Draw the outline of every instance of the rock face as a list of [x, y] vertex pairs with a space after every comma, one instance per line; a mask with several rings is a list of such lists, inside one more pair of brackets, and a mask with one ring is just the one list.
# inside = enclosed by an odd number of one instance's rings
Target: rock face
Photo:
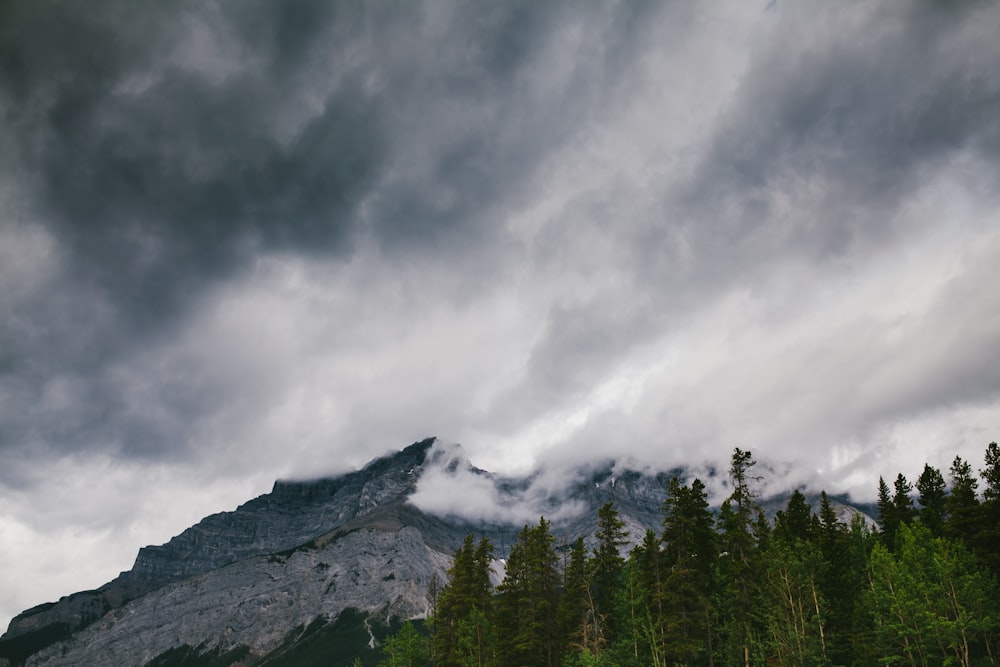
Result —
[[443, 576], [451, 558], [427, 546], [418, 529], [406, 525], [395, 530], [369, 526], [327, 536], [284, 555], [254, 556], [181, 582], [166, 585], [112, 612], [64, 642], [49, 647], [29, 658], [28, 665], [143, 665], [172, 648], [184, 645], [199, 646], [212, 636], [224, 647], [248, 647], [251, 656], [263, 656], [283, 641], [293, 627], [308, 625], [319, 616], [334, 618], [347, 608], [370, 608], [374, 599], [379, 601], [380, 613], [408, 618], [426, 614], [425, 598], [432, 576]]
[[[315, 538], [361, 517], [401, 502], [413, 490], [419, 470], [434, 439], [428, 439], [412, 445], [393, 456], [374, 461], [362, 470], [336, 478], [305, 482], [276, 482], [271, 492], [248, 502], [233, 511], [211, 515], [163, 545], [146, 547], [140, 550], [132, 569], [96, 590], [77, 593], [52, 603], [30, 609], [15, 617], [0, 641], [0, 657], [16, 662], [55, 640], [64, 639], [102, 619], [100, 626], [131, 601], [159, 599], [152, 594], [171, 584], [185, 582], [170, 590], [184, 590], [187, 584], [194, 595], [200, 590], [199, 576], [219, 571], [226, 566], [295, 549]], [[137, 605], [130, 605], [127, 612], [134, 615]], [[438, 548], [447, 551], [448, 544], [438, 544]], [[139, 661], [114, 664], [144, 664]]]
[[[298, 630], [333, 621], [350, 609], [382, 619], [424, 617], [427, 611], [427, 595], [433, 581], [444, 582], [452, 555], [467, 534], [489, 537], [497, 548], [497, 558], [504, 559], [525, 521], [441, 516], [422, 511], [408, 500], [429, 468], [447, 475], [463, 474], [496, 490], [495, 501], [502, 506], [516, 505], [533, 483], [531, 479], [502, 479], [473, 467], [453, 450], [434, 448], [434, 440], [428, 438], [345, 476], [306, 482], [276, 482], [271, 492], [248, 502], [233, 511], [211, 515], [163, 545], [141, 548], [132, 569], [97, 590], [78, 593], [20, 613], [0, 640], [0, 665], [108, 665], [190, 664], [163, 658], [182, 649], [199, 654], [234, 656], [212, 664], [251, 664], [281, 649]], [[669, 473], [612, 472], [611, 464], [575, 476], [576, 482], [551, 494], [533, 497], [532, 508], [552, 519], [552, 531], [564, 545], [581, 535], [593, 544], [599, 506], [612, 500], [637, 544], [648, 527], [658, 531]]]

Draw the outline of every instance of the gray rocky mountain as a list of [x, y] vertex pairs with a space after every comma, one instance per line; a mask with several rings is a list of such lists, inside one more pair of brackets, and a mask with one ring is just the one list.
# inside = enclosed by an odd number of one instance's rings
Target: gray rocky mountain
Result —
[[[613, 472], [611, 464], [577, 472], [570, 485], [539, 492], [537, 479], [504, 479], [473, 467], [456, 448], [441, 447], [429, 438], [344, 476], [305, 482], [276, 482], [271, 492], [243, 504], [234, 511], [211, 515], [163, 545], [141, 548], [132, 569], [97, 590], [81, 592], [25, 611], [14, 619], [0, 641], [0, 665], [165, 665], [307, 664], [302, 658], [281, 660], [322, 634], [343, 630], [344, 618], [354, 618], [354, 631], [374, 646], [377, 630], [390, 627], [394, 619], [421, 618], [427, 614], [428, 592], [434, 582], [444, 581], [452, 555], [467, 534], [490, 537], [502, 560], [525, 522], [513, 519], [530, 511], [551, 518], [553, 531], [565, 545], [580, 535], [592, 540], [599, 506], [612, 500], [637, 543], [647, 528], [657, 529], [670, 473]], [[427, 512], [411, 500], [428, 472], [436, 472], [439, 485], [461, 487], [472, 482], [495, 493], [494, 501], [500, 508], [520, 507], [520, 515], [495, 513], [486, 521], [466, 512]], [[846, 513], [857, 511], [840, 502], [839, 509]]]

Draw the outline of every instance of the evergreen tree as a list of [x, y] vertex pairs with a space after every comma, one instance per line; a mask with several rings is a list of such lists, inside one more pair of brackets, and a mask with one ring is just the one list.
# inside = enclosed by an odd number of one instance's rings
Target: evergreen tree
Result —
[[836, 664], [865, 665], [878, 665], [881, 655], [865, 593], [870, 587], [870, 577], [869, 570], [872, 551], [877, 544], [883, 544], [882, 536], [871, 531], [866, 520], [860, 516], [854, 516], [848, 529], [848, 570], [851, 583], [848, 594], [856, 601], [852, 612], [850, 640], [850, 649], [851, 661], [844, 661]]
[[435, 664], [445, 667], [464, 667], [470, 663], [478, 666], [490, 663], [492, 651], [490, 627], [493, 608], [492, 588], [489, 576], [494, 548], [487, 538], [482, 538], [477, 545], [472, 535], [468, 535], [457, 552], [448, 574], [449, 580], [437, 596], [436, 613], [432, 619], [433, 635], [433, 652]]
[[995, 575], [1000, 576], [1000, 449], [996, 442], [991, 442], [987, 448], [984, 460], [985, 467], [979, 471], [984, 484], [981, 511], [981, 521], [976, 543], [978, 553]]
[[505, 578], [498, 588], [497, 611], [497, 663], [502, 667], [519, 667], [525, 665], [541, 667], [553, 667], [561, 662], [557, 617], [559, 580], [558, 557], [554, 549], [555, 540], [550, 531], [550, 523], [542, 517], [536, 527], [525, 526], [510, 553]]
[[971, 465], [960, 457], [956, 456], [950, 468], [950, 476], [951, 490], [945, 501], [945, 509], [944, 534], [951, 538], [963, 540], [971, 549], [974, 545], [980, 516], [980, 505], [977, 495], [978, 481], [973, 474]]
[[895, 535], [898, 528], [899, 522], [892, 499], [890, 495], [890, 490], [883, 477], [879, 476], [879, 480], [877, 496], [877, 502], [878, 514], [877, 519], [881, 532], [883, 542], [891, 551], [895, 540]]
[[774, 530], [775, 535], [780, 537], [790, 544], [797, 540], [809, 540], [812, 527], [811, 510], [804, 495], [799, 490], [795, 490], [791, 496], [785, 511], [779, 510], [776, 515]]
[[752, 653], [756, 652], [755, 636], [759, 619], [754, 617], [756, 588], [756, 548], [755, 517], [761, 514], [752, 485], [759, 479], [752, 475], [752, 469], [755, 464], [751, 452], [735, 448], [731, 460], [729, 476], [733, 491], [721, 506], [718, 519], [724, 556], [720, 563], [720, 568], [725, 585], [720, 601], [726, 614], [723, 624], [725, 632], [724, 663], [750, 666]]
[[643, 570], [644, 550], [642, 544], [634, 549], [629, 559], [625, 561], [618, 585], [614, 595], [614, 626], [618, 635], [609, 653], [610, 662], [617, 667], [645, 667], [656, 663], [652, 656], [655, 649], [651, 646], [649, 594]]
[[655, 599], [662, 644], [661, 652], [665, 660], [674, 663], [712, 663], [712, 608], [713, 574], [718, 549], [713, 516], [709, 508], [704, 484], [697, 478], [689, 486], [684, 485], [675, 477], [670, 480], [664, 510], [662, 541], [664, 545], [662, 566], [665, 574]]
[[813, 534], [818, 545], [823, 566], [817, 580], [819, 591], [827, 603], [825, 641], [826, 653], [832, 664], [850, 664], [853, 614], [860, 590], [861, 577], [852, 570], [850, 534], [847, 526], [838, 520], [835, 510], [825, 491], [821, 493], [818, 529]]
[[883, 540], [888, 549], [894, 549], [895, 537], [897, 530], [901, 524], [910, 522], [916, 516], [916, 512], [911, 495], [913, 488], [904, 475], [899, 473], [894, 483], [894, 492], [890, 500], [889, 490], [883, 479], [880, 476], [877, 502], [879, 513], [878, 519], [882, 529]]
[[1000, 501], [1000, 446], [995, 442], [991, 442], [987, 447], [984, 459], [985, 467], [980, 470], [980, 474], [985, 484], [983, 495], [983, 499], [984, 503]]
[[635, 569], [644, 597], [642, 601], [643, 613], [639, 627], [648, 656], [647, 664], [659, 665], [663, 664], [662, 648], [664, 643], [664, 623], [667, 613], [664, 603], [665, 585], [665, 555], [662, 549], [662, 540], [653, 530], [647, 529], [644, 535], [643, 542], [634, 549], [630, 560], [635, 561]]
[[913, 486], [902, 473], [899, 473], [894, 483], [893, 507], [897, 519], [900, 524], [909, 523], [916, 517], [917, 513], [911, 495], [913, 490]]
[[603, 640], [594, 636], [595, 629], [592, 616], [594, 611], [590, 591], [588, 572], [589, 567], [584, 539], [580, 537], [572, 543], [563, 576], [563, 593], [560, 599], [557, 615], [562, 646], [575, 650], [590, 649], [598, 653], [603, 649]]
[[609, 641], [613, 641], [615, 630], [612, 614], [616, 590], [621, 578], [625, 560], [620, 554], [620, 548], [627, 543], [627, 533], [624, 522], [620, 518], [612, 502], [607, 502], [598, 510], [598, 528], [595, 535], [597, 543], [591, 563], [592, 571], [591, 575], [592, 591], [598, 620], [604, 627], [604, 633]]
[[926, 464], [916, 483], [916, 487], [919, 493], [918, 501], [921, 506], [919, 513], [920, 521], [936, 536], [940, 536], [943, 531], [946, 495], [946, 486], [941, 471]]

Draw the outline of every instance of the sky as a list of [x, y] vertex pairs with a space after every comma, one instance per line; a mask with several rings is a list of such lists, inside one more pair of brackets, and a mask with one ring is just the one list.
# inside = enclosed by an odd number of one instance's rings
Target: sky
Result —
[[543, 468], [552, 477], [580, 462], [611, 458], [642, 466], [722, 464], [737, 445], [782, 471], [782, 480], [872, 499], [879, 476], [916, 478], [925, 462], [945, 470], [957, 454], [979, 468], [986, 445], [1000, 436], [1000, 6], [989, 2], [516, 2], [275, 2], [264, 0], [152, 3], [11, 0], [0, 6], [0, 626], [27, 607], [100, 585], [130, 567], [140, 546], [162, 543], [202, 517], [268, 492], [274, 479], [340, 474], [430, 435], [461, 446], [475, 465], [509, 475]]

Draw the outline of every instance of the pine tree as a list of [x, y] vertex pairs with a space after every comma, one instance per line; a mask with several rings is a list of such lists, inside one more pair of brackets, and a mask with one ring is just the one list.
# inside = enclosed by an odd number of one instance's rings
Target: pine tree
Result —
[[894, 483], [893, 505], [897, 520], [901, 523], [909, 523], [916, 517], [917, 513], [911, 495], [913, 490], [913, 486], [902, 473], [899, 473]]
[[963, 540], [970, 548], [974, 547], [980, 516], [980, 505], [977, 494], [978, 481], [973, 474], [971, 465], [960, 457], [956, 456], [950, 468], [951, 493], [946, 497], [945, 509], [944, 533], [951, 539]]
[[434, 664], [446, 667], [463, 667], [471, 662], [476, 665], [487, 665], [492, 654], [490, 625], [493, 612], [492, 588], [489, 575], [494, 548], [487, 538], [482, 538], [477, 545], [472, 535], [468, 535], [457, 552], [448, 574], [449, 580], [437, 596], [436, 613], [432, 619]]
[[663, 581], [658, 591], [657, 604], [663, 644], [662, 653], [669, 662], [690, 663], [705, 662], [712, 663], [712, 609], [713, 574], [718, 549], [713, 516], [709, 508], [704, 484], [697, 478], [689, 486], [684, 485], [675, 477], [670, 480], [664, 507], [663, 532]]
[[633, 551], [630, 558], [626, 560], [614, 596], [614, 624], [617, 636], [609, 655], [610, 661], [617, 667], [645, 667], [657, 663], [652, 658], [654, 651], [650, 642], [649, 594], [643, 570], [644, 553], [643, 546], [639, 545]]
[[593, 636], [592, 608], [588, 571], [589, 567], [584, 539], [580, 537], [572, 543], [563, 576], [563, 593], [560, 599], [557, 615], [561, 641], [564, 649], [595, 649], [598, 653], [603, 648], [602, 643]]
[[718, 520], [725, 557], [720, 564], [726, 584], [722, 600], [728, 613], [724, 623], [727, 633], [728, 646], [725, 663], [750, 666], [757, 620], [753, 615], [756, 590], [757, 543], [755, 531], [755, 518], [762, 513], [755, 500], [756, 495], [750, 485], [759, 480], [750, 473], [755, 464], [751, 452], [735, 448], [731, 460], [729, 475], [733, 490], [721, 506]]
[[943, 531], [946, 495], [946, 486], [941, 471], [926, 464], [916, 483], [916, 487], [919, 493], [918, 501], [921, 506], [919, 513], [920, 521], [936, 536], [940, 536]]
[[824, 490], [821, 494], [818, 530], [813, 534], [820, 551], [823, 568], [818, 574], [817, 583], [821, 594], [827, 603], [825, 643], [827, 656], [833, 664], [850, 664], [853, 613], [860, 590], [861, 577], [852, 570], [850, 535], [847, 526], [839, 520], [827, 495]]
[[995, 442], [991, 442], [987, 447], [984, 459], [985, 467], [980, 470], [980, 474], [985, 484], [983, 495], [983, 503], [1000, 501], [1000, 446]]
[[774, 530], [775, 535], [785, 539], [788, 543], [792, 543], [796, 540], [809, 540], [812, 527], [811, 510], [804, 495], [797, 488], [791, 496], [784, 511], [779, 510], [776, 515]]
[[899, 523], [891, 497], [889, 487], [880, 475], [879, 480], [877, 496], [877, 502], [878, 514], [877, 519], [881, 532], [883, 542], [891, 551], [895, 540], [895, 536]]
[[555, 540], [550, 531], [550, 523], [542, 517], [536, 527], [525, 526], [510, 553], [505, 578], [498, 588], [497, 617], [498, 664], [502, 667], [528, 665], [543, 667], [553, 667], [561, 662], [559, 635], [557, 619], [559, 579], [557, 554], [554, 549]]
[[633, 550], [630, 560], [635, 562], [635, 572], [643, 593], [643, 615], [639, 624], [643, 642], [648, 654], [647, 664], [659, 665], [663, 664], [662, 648], [664, 643], [664, 622], [667, 612], [664, 603], [665, 581], [665, 557], [662, 547], [662, 540], [652, 529], [646, 529], [642, 543]]
[[984, 460], [985, 467], [979, 471], [984, 484], [981, 511], [981, 522], [976, 542], [978, 553], [995, 575], [1000, 577], [1000, 449], [996, 442], [991, 442], [987, 448]]
[[899, 473], [894, 483], [894, 492], [890, 500], [889, 490], [881, 476], [879, 480], [878, 498], [877, 502], [879, 513], [878, 520], [882, 529], [883, 541], [890, 551], [894, 549], [896, 532], [901, 524], [908, 523], [916, 516], [916, 512], [911, 495], [913, 488], [904, 475]]
[[613, 612], [615, 593], [621, 578], [625, 561], [620, 554], [620, 548], [627, 543], [627, 533], [624, 522], [620, 518], [612, 502], [607, 502], [598, 510], [598, 528], [596, 534], [597, 544], [591, 562], [592, 592], [598, 618], [603, 619], [602, 624], [605, 628], [605, 636], [613, 643], [615, 632]]

